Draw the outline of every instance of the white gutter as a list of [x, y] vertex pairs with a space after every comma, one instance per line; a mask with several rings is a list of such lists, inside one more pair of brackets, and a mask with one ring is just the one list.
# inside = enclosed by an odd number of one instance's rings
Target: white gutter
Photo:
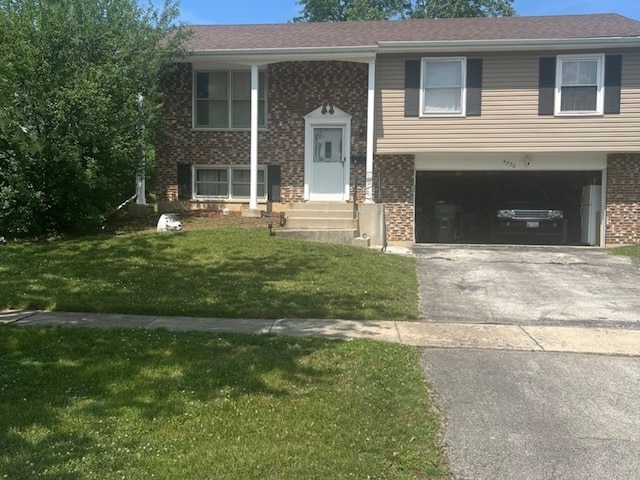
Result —
[[226, 49], [198, 50], [192, 51], [193, 55], [229, 54], [231, 55], [254, 54], [260, 54], [262, 55], [271, 53], [280, 55], [283, 54], [289, 54], [304, 53], [308, 54], [341, 52], [348, 53], [361, 53], [375, 51], [378, 45], [373, 45], [352, 46], [300, 47], [270, 48]]
[[340, 60], [368, 63], [376, 58], [376, 54], [432, 52], [507, 52], [512, 51], [601, 49], [606, 48], [640, 48], [640, 37], [601, 37], [595, 38], [561, 39], [509, 39], [487, 40], [437, 41], [380, 41], [377, 45], [321, 47], [303, 47], [236, 49], [218, 49], [191, 51], [189, 55], [178, 62], [204, 63], [210, 61], [233, 63], [266, 64], [287, 61]]
[[614, 48], [631, 48], [640, 46], [640, 37], [606, 37], [602, 38], [556, 39], [512, 39], [488, 40], [440, 41], [380, 41], [378, 53], [393, 53], [434, 52], [482, 52], [499, 51], [503, 52], [514, 51], [549, 50], [568, 50]]
[[265, 64], [286, 61], [341, 60], [363, 63], [367, 63], [375, 58], [378, 47], [374, 45], [372, 46], [344, 47], [315, 47], [311, 48], [305, 47], [258, 49], [222, 49], [191, 51], [190, 55], [178, 61], [185, 62], [200, 63], [208, 61], [219, 61], [233, 63], [258, 63]]

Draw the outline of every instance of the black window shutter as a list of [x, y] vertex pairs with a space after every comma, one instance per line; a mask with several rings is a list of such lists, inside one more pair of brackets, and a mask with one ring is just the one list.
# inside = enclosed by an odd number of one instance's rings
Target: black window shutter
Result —
[[268, 201], [275, 202], [281, 202], [281, 176], [281, 165], [267, 165], [267, 195]]
[[404, 117], [418, 117], [420, 108], [419, 102], [420, 94], [420, 76], [421, 60], [407, 60], [405, 63], [405, 106]]
[[466, 116], [481, 116], [482, 90], [482, 59], [467, 59], [467, 71], [466, 90], [467, 94], [466, 105]]
[[190, 200], [192, 196], [192, 187], [191, 164], [178, 164], [177, 167], [178, 196], [178, 200]]
[[620, 114], [621, 81], [622, 67], [622, 55], [607, 55], [605, 61], [604, 100], [604, 114]]
[[556, 78], [556, 57], [541, 57], [539, 60], [539, 115], [554, 115], [554, 98]]

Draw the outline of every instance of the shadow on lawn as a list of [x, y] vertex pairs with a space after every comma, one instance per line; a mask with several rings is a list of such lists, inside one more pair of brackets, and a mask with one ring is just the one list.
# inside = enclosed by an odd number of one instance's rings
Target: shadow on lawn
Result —
[[[25, 478], [41, 474], [46, 470], [59, 473], [63, 465], [73, 465], [89, 455], [101, 459], [103, 471], [117, 471], [117, 454], [101, 455], [109, 442], [117, 441], [128, 421], [136, 421], [146, 429], [153, 430], [155, 421], [184, 415], [194, 402], [206, 402], [211, 422], [216, 409], [224, 409], [225, 399], [234, 400], [248, 396], [285, 397], [326, 382], [333, 373], [332, 367], [314, 368], [306, 365], [305, 358], [320, 349], [333, 348], [337, 343], [319, 339], [288, 339], [270, 336], [219, 335], [158, 331], [1, 327], [0, 354], [0, 471], [9, 478]], [[134, 434], [122, 442], [134, 449], [139, 447]], [[52, 473], [50, 478], [77, 479], [80, 475]]]
[[[406, 291], [393, 284], [370, 291], [371, 283], [358, 272], [358, 263], [372, 259], [350, 249], [330, 248], [316, 249], [256, 233], [242, 233], [254, 237], [245, 243], [235, 244], [233, 234], [225, 240], [224, 233], [188, 232], [186, 239], [179, 235], [135, 235], [110, 241], [102, 239], [69, 242], [53, 247], [32, 247], [28, 264], [23, 258], [7, 259], [0, 286], [5, 285], [6, 302], [0, 298], [0, 304], [30, 308], [50, 308], [58, 310], [108, 312], [160, 315], [187, 315], [192, 316], [262, 318], [305, 317], [311, 315], [322, 318], [402, 318], [416, 313], [402, 311], [396, 299]], [[221, 239], [225, 242], [217, 251], [206, 244]], [[385, 257], [375, 258], [378, 265], [384, 265]]]

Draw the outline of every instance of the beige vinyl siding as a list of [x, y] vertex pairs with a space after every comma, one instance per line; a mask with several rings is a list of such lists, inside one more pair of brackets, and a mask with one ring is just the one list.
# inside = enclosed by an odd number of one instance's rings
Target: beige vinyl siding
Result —
[[640, 150], [640, 51], [615, 52], [607, 51], [608, 54], [623, 53], [621, 108], [620, 115], [555, 117], [551, 116], [538, 116], [538, 65], [540, 56], [552, 57], [555, 53], [474, 54], [467, 57], [483, 59], [482, 115], [478, 117], [454, 118], [404, 118], [404, 78], [405, 60], [421, 58], [417, 56], [379, 56], [377, 62], [377, 75], [376, 150], [378, 154], [432, 152], [498, 152], [543, 151], [551, 152], [578, 151], [626, 152]]

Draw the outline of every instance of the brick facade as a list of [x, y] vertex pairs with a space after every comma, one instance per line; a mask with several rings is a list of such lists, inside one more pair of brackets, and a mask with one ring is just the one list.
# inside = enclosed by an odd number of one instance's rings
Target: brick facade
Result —
[[381, 197], [377, 201], [385, 204], [387, 239], [391, 241], [414, 241], [414, 206], [415, 162], [413, 155], [376, 155], [374, 159], [374, 192], [378, 197], [377, 183], [380, 182]]
[[606, 207], [607, 211], [606, 222], [606, 241], [607, 245], [616, 244], [629, 244], [640, 243], [640, 152], [631, 154], [608, 154], [607, 168]]
[[[268, 65], [267, 76], [268, 87], [267, 98], [268, 111], [267, 130], [259, 133], [258, 146], [259, 165], [278, 164], [282, 166], [282, 192], [283, 202], [303, 202], [304, 188], [304, 167], [305, 127], [304, 116], [320, 106], [327, 101], [352, 116], [351, 155], [366, 155], [366, 138], [359, 133], [366, 130], [367, 82], [368, 68], [366, 64], [343, 62], [285, 62]], [[177, 164], [250, 165], [250, 131], [201, 131], [192, 129], [192, 64], [180, 64], [167, 84], [167, 97], [163, 113], [166, 120], [157, 149], [156, 174], [156, 189], [159, 200], [177, 200]]]

